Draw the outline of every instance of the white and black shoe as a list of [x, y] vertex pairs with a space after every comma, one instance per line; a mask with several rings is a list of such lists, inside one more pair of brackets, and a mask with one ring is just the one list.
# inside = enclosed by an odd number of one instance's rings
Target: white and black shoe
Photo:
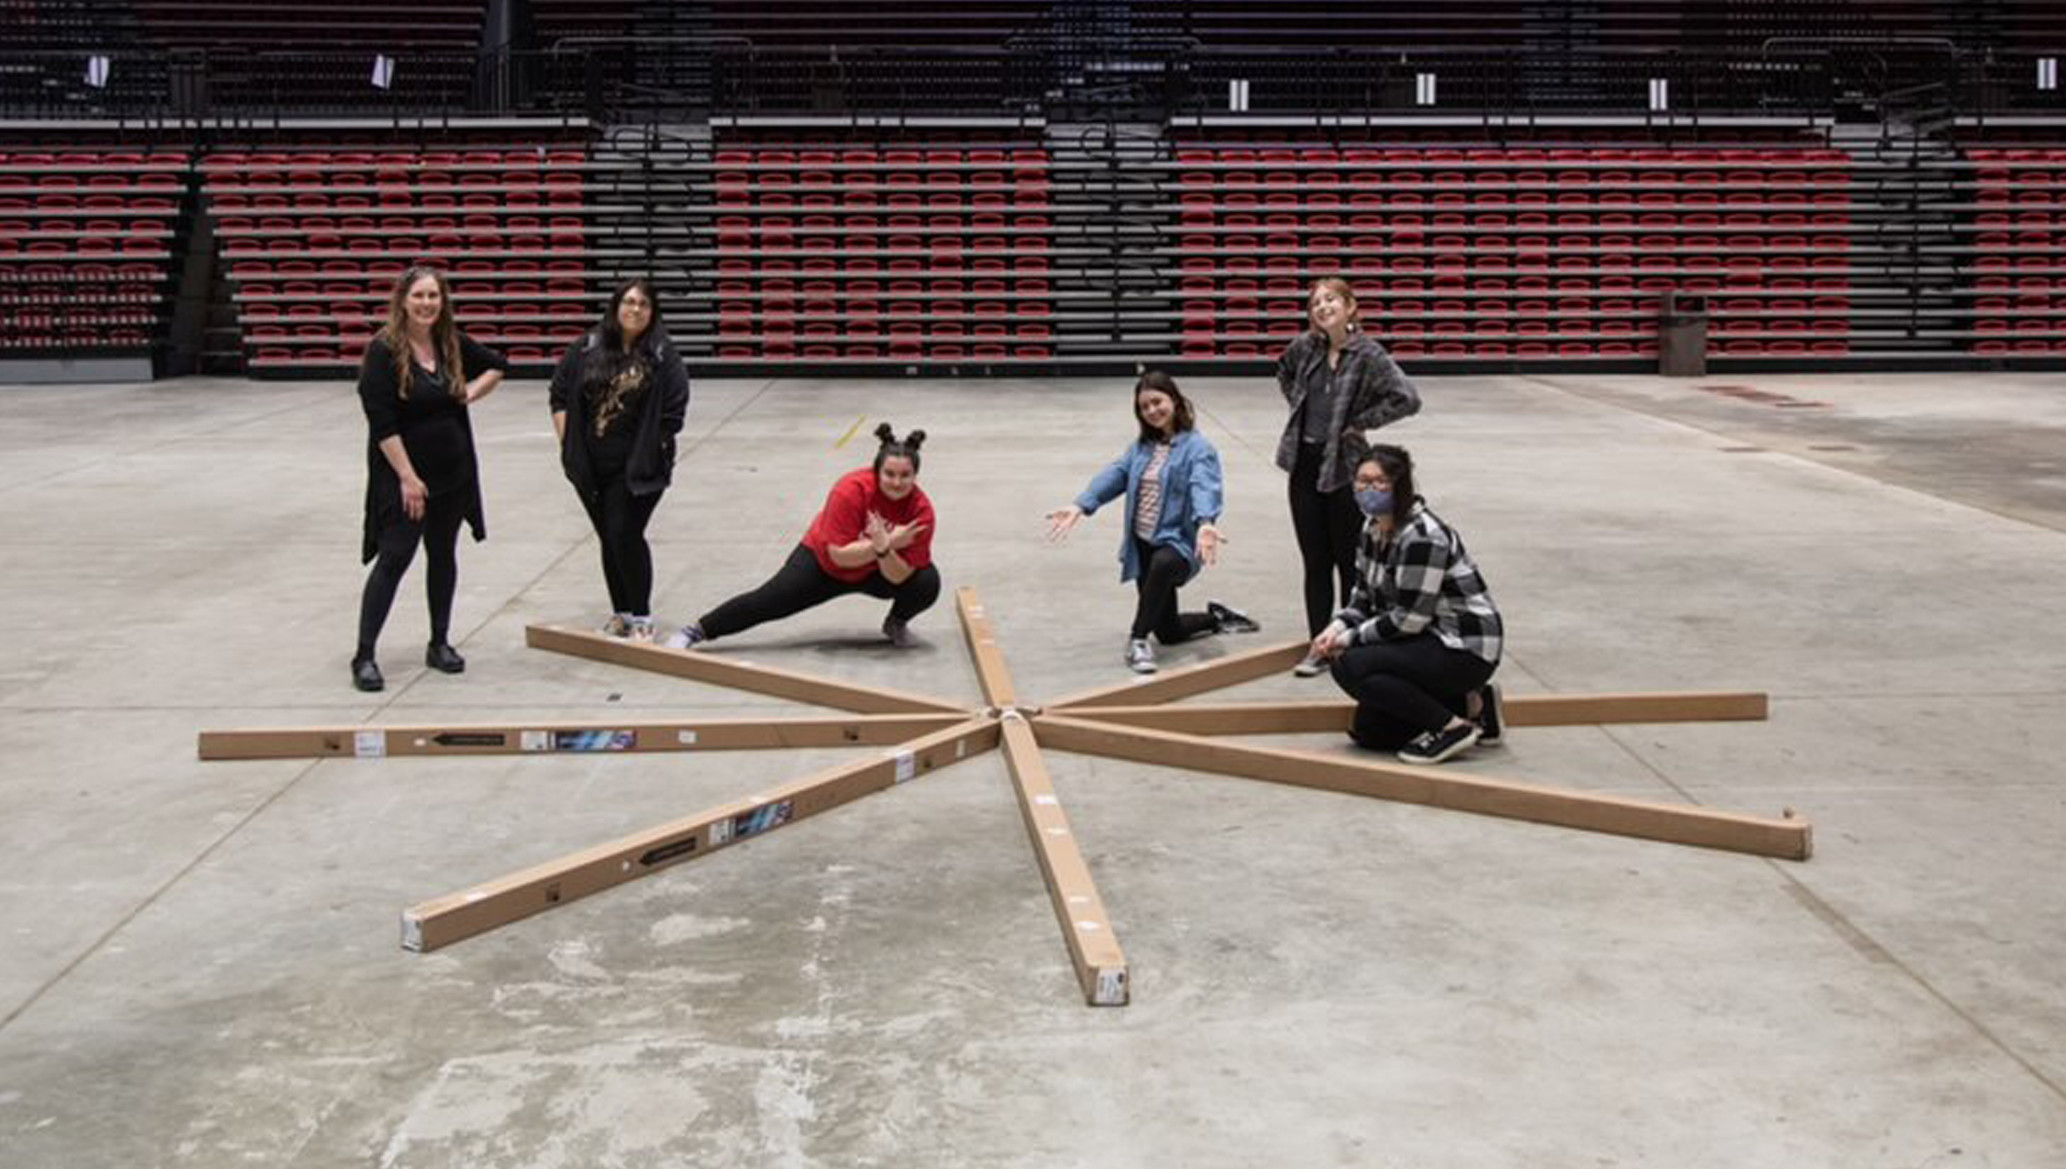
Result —
[[1215, 622], [1215, 632], [1222, 634], [1253, 633], [1260, 631], [1260, 625], [1245, 613], [1217, 601], [1207, 600], [1206, 613]]
[[1312, 677], [1328, 671], [1329, 663], [1326, 658], [1315, 652], [1308, 652], [1294, 667], [1292, 672], [1299, 677]]
[[666, 648], [682, 650], [692, 649], [708, 639], [699, 624], [692, 623], [683, 626], [668, 637], [665, 643]]
[[1410, 764], [1429, 765], [1444, 762], [1468, 749], [1479, 741], [1481, 733], [1478, 724], [1467, 722], [1450, 726], [1438, 731], [1423, 732], [1398, 752], [1398, 759]]
[[1137, 674], [1154, 674], [1157, 669], [1154, 648], [1146, 638], [1129, 639], [1125, 657], [1126, 664]]

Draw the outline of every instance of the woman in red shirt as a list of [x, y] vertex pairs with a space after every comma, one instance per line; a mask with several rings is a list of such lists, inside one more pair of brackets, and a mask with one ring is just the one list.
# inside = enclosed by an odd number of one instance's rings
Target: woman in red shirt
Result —
[[934, 604], [941, 590], [940, 576], [930, 557], [935, 514], [928, 498], [916, 483], [925, 431], [915, 429], [900, 441], [886, 422], [874, 431], [881, 444], [871, 466], [851, 471], [834, 484], [820, 513], [782, 567], [762, 585], [728, 600], [677, 632], [667, 643], [674, 648], [687, 648], [819, 605], [838, 596], [859, 592], [893, 602], [881, 628], [886, 638], [899, 648], [911, 645], [908, 621]]

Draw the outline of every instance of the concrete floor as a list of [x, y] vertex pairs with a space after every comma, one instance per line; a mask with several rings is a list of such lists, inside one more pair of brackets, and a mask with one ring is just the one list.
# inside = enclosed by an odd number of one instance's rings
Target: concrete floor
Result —
[[[420, 565], [382, 643], [390, 690], [364, 697], [346, 685], [356, 590], [362, 423], [348, 385], [214, 381], [0, 390], [0, 759], [0, 1166], [1323, 1166], [2051, 1169], [2066, 1157], [2066, 636], [2066, 397], [2056, 376], [1427, 379], [1425, 413], [1387, 433], [1415, 449], [1434, 505], [1466, 535], [1508, 617], [1510, 692], [1753, 687], [1774, 695], [1769, 723], [1522, 730], [1457, 769], [1815, 821], [1816, 858], [1784, 863], [1051, 753], [1051, 766], [1134, 971], [1131, 1007], [1084, 1007], [996, 755], [428, 956], [398, 948], [401, 908], [841, 760], [839, 751], [629, 757], [198, 763], [195, 731], [237, 725], [802, 713], [776, 701], [524, 649], [527, 622], [601, 617], [594, 540], [555, 467], [538, 383], [513, 383], [479, 410], [491, 540], [464, 546], [456, 631], [472, 667], [459, 679], [423, 671]], [[684, 619], [775, 567], [836, 475], [870, 453], [856, 420], [923, 426], [947, 583], [981, 589], [1028, 700], [1116, 680], [1130, 595], [1116, 581], [1117, 519], [1101, 514], [1060, 548], [1042, 543], [1040, 513], [1064, 502], [1129, 436], [1126, 381], [824, 382], [700, 383], [676, 485], [655, 521], [661, 612]], [[1250, 607], [1272, 637], [1298, 633], [1294, 555], [1272, 451], [1282, 404], [1261, 378], [1191, 383], [1229, 470], [1229, 559], [1188, 592]], [[949, 609], [921, 618], [922, 648], [897, 655], [872, 641], [880, 607], [850, 599], [721, 645], [742, 658], [974, 701], [977, 688]], [[1242, 696], [1322, 695], [1328, 686], [1279, 676]], [[1251, 638], [1170, 650], [1178, 664], [1259, 643]]]

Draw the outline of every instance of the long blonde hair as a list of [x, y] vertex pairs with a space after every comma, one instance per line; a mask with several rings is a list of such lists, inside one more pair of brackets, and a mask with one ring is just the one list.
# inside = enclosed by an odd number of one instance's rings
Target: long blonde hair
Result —
[[[1324, 289], [1333, 291], [1345, 301], [1348, 308], [1346, 323], [1346, 331], [1351, 333], [1361, 331], [1360, 311], [1356, 294], [1346, 280], [1335, 276], [1316, 278], [1309, 287], [1308, 299], [1309, 307], [1308, 316], [1310, 321], [1310, 306], [1312, 297]], [[1313, 331], [1320, 332], [1317, 326], [1311, 326]]]
[[404, 270], [391, 292], [388, 319], [377, 335], [388, 347], [394, 359], [400, 398], [407, 399], [413, 387], [413, 361], [408, 339], [406, 303], [410, 288], [426, 277], [434, 279], [440, 293], [440, 313], [431, 327], [431, 343], [439, 358], [440, 370], [446, 377], [452, 397], [463, 398], [465, 394], [465, 378], [460, 359], [460, 331], [456, 323], [449, 286], [442, 272], [430, 266], [418, 265]]

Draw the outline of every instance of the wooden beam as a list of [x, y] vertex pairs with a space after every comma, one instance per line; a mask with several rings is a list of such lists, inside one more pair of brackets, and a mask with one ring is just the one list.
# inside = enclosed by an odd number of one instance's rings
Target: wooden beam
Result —
[[957, 610], [982, 689], [989, 706], [1000, 709], [1014, 707], [1017, 703], [1015, 688], [1007, 665], [997, 643], [994, 627], [979, 596], [973, 588], [964, 587], [956, 590]]
[[1060, 806], [1034, 734], [1023, 717], [1013, 710], [1001, 719], [1003, 747], [1029, 837], [1046, 881], [1054, 908], [1087, 1002], [1094, 1006], [1125, 1006], [1130, 996], [1126, 961], [1066, 815]]
[[1305, 751], [1256, 747], [1164, 731], [1111, 725], [1070, 717], [1039, 715], [1034, 725], [1044, 746], [1184, 769], [1192, 769], [1601, 832], [1803, 861], [1811, 852], [1811, 830], [1807, 820], [1755, 816], [1593, 794], [1503, 780], [1451, 770]]
[[1310, 643], [1301, 641], [1232, 654], [1202, 663], [1163, 671], [1153, 675], [1137, 675], [1132, 681], [1081, 692], [1050, 702], [1046, 709], [1152, 704], [1215, 690], [1289, 669], [1303, 657]]
[[868, 713], [942, 713], [966, 716], [968, 708], [937, 699], [887, 689], [836, 682], [799, 672], [735, 661], [708, 651], [679, 650], [610, 637], [596, 632], [549, 625], [528, 626], [526, 643], [536, 648], [839, 709]]
[[775, 788], [600, 845], [407, 909], [402, 917], [402, 943], [406, 949], [426, 952], [721, 849], [996, 747], [1000, 736], [995, 720], [968, 720], [862, 760], [843, 764]]
[[1712, 721], [1758, 721], [1768, 718], [1769, 700], [1764, 692], [1717, 691], [1506, 696], [1503, 706], [1507, 727], [1524, 727]]
[[203, 761], [295, 758], [614, 753], [889, 745], [956, 725], [969, 717], [965, 714], [842, 715], [834, 717], [675, 721], [663, 722], [536, 720], [524, 723], [238, 729], [200, 732], [197, 753]]
[[[1507, 728], [1673, 722], [1762, 720], [1768, 716], [1768, 696], [1760, 692], [1665, 692], [1580, 695], [1535, 695], [1506, 697], [1503, 706]], [[1353, 721], [1354, 703], [1345, 697], [1304, 701], [1072, 707], [1066, 711], [1068, 717], [1177, 732], [1206, 735], [1281, 734], [1346, 731]]]

